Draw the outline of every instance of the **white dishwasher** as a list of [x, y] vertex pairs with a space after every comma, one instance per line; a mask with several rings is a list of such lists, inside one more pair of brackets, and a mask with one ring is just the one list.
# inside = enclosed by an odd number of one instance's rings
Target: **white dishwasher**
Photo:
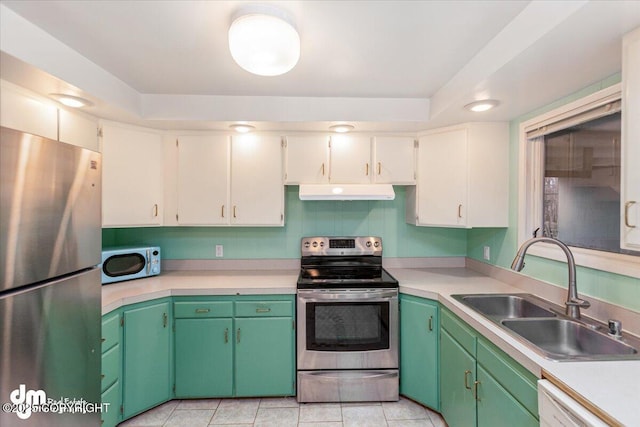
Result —
[[547, 380], [542, 379], [538, 381], [538, 399], [540, 422], [540, 427], [606, 427], [608, 425], [574, 399]]

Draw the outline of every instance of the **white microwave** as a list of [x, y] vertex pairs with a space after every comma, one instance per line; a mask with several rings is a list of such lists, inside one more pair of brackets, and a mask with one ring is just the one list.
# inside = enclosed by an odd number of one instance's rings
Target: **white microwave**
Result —
[[104, 248], [102, 252], [102, 261], [101, 265], [102, 285], [106, 284], [158, 275], [161, 268], [161, 251], [159, 246], [139, 246], [137, 247], [120, 247]]

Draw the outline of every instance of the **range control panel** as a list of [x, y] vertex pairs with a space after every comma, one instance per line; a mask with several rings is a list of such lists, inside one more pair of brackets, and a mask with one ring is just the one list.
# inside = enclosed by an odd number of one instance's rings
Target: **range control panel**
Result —
[[358, 237], [305, 237], [301, 239], [301, 250], [302, 256], [352, 256], [365, 255], [382, 256], [382, 239], [379, 237], [366, 237], [360, 236]]

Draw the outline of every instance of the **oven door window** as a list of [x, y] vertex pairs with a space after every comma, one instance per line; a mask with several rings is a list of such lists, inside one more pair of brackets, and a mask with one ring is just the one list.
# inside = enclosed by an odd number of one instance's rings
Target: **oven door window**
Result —
[[351, 302], [347, 303], [325, 302], [306, 303], [306, 344], [307, 350], [325, 351], [361, 351], [389, 349], [389, 302]]
[[130, 253], [128, 254], [116, 255], [108, 257], [103, 263], [103, 271], [108, 276], [113, 277], [136, 274], [144, 269], [146, 264], [146, 259], [140, 253]]

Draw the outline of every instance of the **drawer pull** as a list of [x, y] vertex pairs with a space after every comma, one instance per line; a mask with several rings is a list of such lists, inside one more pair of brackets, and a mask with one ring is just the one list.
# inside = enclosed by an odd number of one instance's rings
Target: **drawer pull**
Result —
[[195, 308], [195, 313], [202, 314], [209, 313], [210, 311], [210, 309], [206, 308], [197, 308], [196, 310]]
[[257, 308], [256, 311], [256, 313], [267, 313], [271, 311], [271, 309], [269, 308]]
[[471, 390], [471, 388], [468, 384], [468, 374], [472, 373], [471, 372], [470, 370], [465, 370], [464, 375], [464, 384], [465, 388]]

